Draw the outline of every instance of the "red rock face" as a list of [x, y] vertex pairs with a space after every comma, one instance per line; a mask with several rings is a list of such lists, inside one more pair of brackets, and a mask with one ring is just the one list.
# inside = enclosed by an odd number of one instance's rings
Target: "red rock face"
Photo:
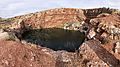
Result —
[[65, 23], [68, 22], [78, 22], [80, 20], [81, 21], [86, 19], [85, 14], [84, 16], [83, 10], [79, 9], [71, 9], [67, 8], [69, 9], [65, 8], [61, 8], [63, 9], [53, 9], [41, 12], [35, 13], [36, 14], [31, 14], [24, 16], [19, 16], [15, 18], [20, 19], [27, 18], [23, 21], [26, 23], [32, 25], [32, 27], [36, 28], [34, 27], [38, 28], [40, 27], [47, 28], [56, 27], [60, 27], [60, 25]]
[[24, 67], [65, 67], [63, 66], [70, 67], [78, 66], [80, 67], [84, 67], [84, 62], [82, 65], [82, 58], [78, 53], [78, 57], [77, 54], [73, 53], [71, 53], [64, 51], [56, 51], [56, 52], [47, 48], [42, 48], [44, 47], [37, 46], [33, 44], [23, 44], [19, 42], [9, 41], [0, 41], [0, 66], [3, 67], [21, 67], [19, 66]]
[[19, 43], [11, 41], [0, 41], [0, 49], [1, 47], [0, 52], [0, 66], [3, 67], [13, 67], [11, 66], [16, 67], [21, 67], [19, 66], [24, 67], [55, 67], [55, 58], [51, 55], [53, 54], [49, 54], [48, 52], [48, 55], [45, 51], [41, 51], [44, 49], [41, 48], [33, 47], [29, 45], [26, 45]]
[[[113, 9], [107, 9], [103, 8], [97, 9], [77, 9], [64, 8], [60, 9], [56, 9], [48, 10], [41, 12], [33, 13], [26, 15], [14, 17], [15, 21], [22, 19], [23, 24], [18, 25], [20, 24], [17, 22], [12, 25], [15, 26], [16, 29], [15, 30], [11, 29], [14, 31], [13, 33], [17, 32], [20, 36], [20, 38], [25, 31], [25, 30], [29, 30], [29, 26], [31, 26], [33, 28], [41, 30], [41, 28], [46, 29], [51, 28], [53, 29], [54, 27], [58, 28], [63, 29], [62, 25], [63, 25], [66, 23], [70, 23], [71, 25], [72, 26], [79, 26], [74, 23], [76, 22], [80, 22], [80, 28], [85, 28], [85, 30], [81, 29], [85, 32], [86, 40], [88, 40], [89, 41], [85, 41], [80, 47], [77, 47], [81, 49], [74, 52], [68, 52], [64, 50], [55, 51], [50, 49], [51, 48], [40, 47], [42, 46], [36, 46], [36, 44], [31, 44], [26, 41], [22, 41], [22, 38], [21, 38], [21, 42], [11, 41], [0, 41], [0, 67], [45, 67], [98, 67], [108, 67], [112, 66], [115, 67], [119, 67], [120, 63], [119, 65], [120, 56], [119, 53], [114, 53], [116, 47], [114, 44], [120, 40], [119, 36], [120, 26], [120, 16], [116, 14], [112, 14]], [[32, 34], [29, 36], [36, 36], [39, 40], [39, 36], [41, 37], [40, 31], [39, 33], [37, 30], [36, 34]], [[68, 39], [71, 39], [70, 38], [75, 40], [77, 39], [70, 36], [67, 36]], [[49, 37], [48, 34], [44, 33], [41, 34], [44, 34]], [[102, 13], [109, 13], [106, 15], [100, 13]], [[89, 37], [91, 38], [87, 38], [87, 35], [91, 36]], [[60, 33], [61, 35], [61, 32], [57, 32], [57, 34]], [[80, 31], [82, 30], [80, 29], [76, 31]], [[83, 20], [85, 23], [82, 24]], [[52, 30], [54, 34], [56, 33]], [[66, 37], [65, 35], [63, 41], [65, 38]], [[72, 25], [71, 23], [72, 21], [73, 23]], [[75, 31], [77, 27], [75, 27]], [[70, 34], [73, 34], [71, 33], [67, 32]], [[28, 27], [28, 28], [26, 27], [27, 25]], [[65, 28], [68, 29], [70, 28]], [[53, 34], [52, 37], [53, 39]]]

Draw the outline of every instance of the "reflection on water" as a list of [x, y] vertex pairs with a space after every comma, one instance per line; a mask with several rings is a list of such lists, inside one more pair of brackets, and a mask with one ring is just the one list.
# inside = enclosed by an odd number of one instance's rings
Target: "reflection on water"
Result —
[[60, 28], [47, 28], [45, 29], [36, 29], [28, 31], [23, 34], [23, 38], [27, 41], [35, 44], [41, 45], [41, 46], [50, 48], [56, 51], [59, 50], [61, 50], [72, 51], [72, 52], [76, 50], [74, 49], [78, 49], [80, 45], [84, 41], [85, 37], [84, 33], [82, 33], [78, 31], [69, 30], [65, 30]]

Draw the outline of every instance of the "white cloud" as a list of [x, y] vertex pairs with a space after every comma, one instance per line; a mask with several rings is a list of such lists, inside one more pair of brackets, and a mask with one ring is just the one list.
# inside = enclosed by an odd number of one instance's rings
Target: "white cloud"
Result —
[[42, 10], [53, 8], [67, 7], [76, 8], [90, 8], [105, 7], [120, 8], [119, 3], [120, 5], [120, 1], [118, 0], [73, 0], [75, 1], [71, 0], [2, 0], [4, 1], [0, 1], [0, 16], [5, 17], [10, 17], [23, 14], [28, 13], [29, 13]]
[[120, 9], [120, 5], [118, 4], [120, 4], [120, 0], [105, 0], [107, 6], [111, 7], [112, 8]]
[[[13, 3], [7, 6], [7, 10], [13, 10], [20, 9], [20, 7], [26, 5], [23, 3]], [[19, 7], [19, 8], [18, 9], [18, 7]]]

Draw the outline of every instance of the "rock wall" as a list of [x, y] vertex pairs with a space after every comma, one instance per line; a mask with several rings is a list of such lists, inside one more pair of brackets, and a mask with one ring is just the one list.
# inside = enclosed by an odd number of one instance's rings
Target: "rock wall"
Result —
[[82, 21], [86, 20], [86, 16], [88, 18], [94, 18], [98, 15], [102, 13], [107, 13], [111, 14], [114, 10], [115, 12], [115, 9], [103, 8], [89, 9], [81, 9], [67, 8], [58, 8], [56, 9], [52, 9], [39, 12], [29, 14], [13, 17], [12, 20], [14, 17], [15, 22], [18, 22], [18, 19], [22, 19], [25, 23], [32, 25], [33, 28], [38, 28], [42, 27], [44, 28], [57, 27], [61, 27], [61, 24], [63, 24], [67, 22], [75, 22]]
[[83, 10], [86, 17], [89, 18], [94, 18], [98, 15], [102, 13], [107, 13], [111, 14], [114, 10], [115, 12], [115, 9], [105, 8], [97, 8], [93, 9], [85, 9]]
[[14, 17], [16, 19], [23, 19], [24, 22], [28, 24], [31, 24], [33, 26], [31, 27], [37, 28], [44, 27], [45, 28], [56, 27], [60, 27], [60, 25], [65, 23], [66, 22], [76, 22], [81, 21], [86, 19], [85, 15], [84, 14], [83, 10], [79, 9], [65, 8], [61, 8], [59, 9], [53, 9], [40, 12], [34, 13], [33, 15], [33, 13], [26, 15]]

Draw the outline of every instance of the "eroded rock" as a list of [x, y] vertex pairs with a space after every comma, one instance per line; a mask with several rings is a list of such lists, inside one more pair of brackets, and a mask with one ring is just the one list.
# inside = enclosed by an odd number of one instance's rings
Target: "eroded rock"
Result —
[[5, 66], [13, 67], [11, 66], [16, 67], [21, 67], [19, 66], [24, 67], [55, 67], [55, 65], [56, 61], [54, 56], [55, 56], [54, 54], [50, 53], [50, 50], [48, 50], [49, 54], [46, 54], [46, 51], [41, 51], [41, 49], [46, 49], [44, 48], [40, 48], [39, 46], [39, 48], [28, 45], [21, 44], [20, 42], [8, 41], [0, 41], [0, 49], [1, 47], [0, 52], [0, 66], [3, 67], [7, 67]]
[[89, 65], [93, 67], [99, 66], [102, 67], [119, 67], [120, 66], [119, 61], [115, 56], [110, 53], [105, 49], [101, 46], [100, 42], [96, 40], [90, 40], [86, 42], [80, 47], [80, 52], [85, 56], [82, 56], [88, 59], [90, 59], [87, 65], [89, 67]]
[[120, 42], [116, 42], [115, 47], [115, 53], [120, 54]]
[[90, 39], [91, 39], [95, 37], [96, 33], [94, 30], [94, 28], [92, 28], [89, 32], [87, 36], [89, 40]]
[[15, 17], [16, 20], [23, 19], [23, 20], [26, 24], [30, 24], [33, 28], [41, 28], [39, 27], [45, 28], [60, 27], [61, 27], [61, 24], [63, 24], [67, 22], [79, 22], [77, 21], [81, 22], [79, 21], [84, 21], [86, 18], [84, 14], [84, 11], [81, 9], [74, 9], [70, 8], [72, 9], [68, 8], [57, 8], [59, 9], [54, 9], [48, 10], [41, 12], [33, 13], [23, 16], [21, 16]]
[[[8, 32], [1, 31], [0, 35], [1, 39], [5, 40], [10, 39], [15, 39], [17, 34], [17, 36], [20, 40], [21, 38], [21, 42], [9, 41], [0, 41], [0, 66], [3, 67], [9, 66], [10, 67], [25, 67], [74, 67], [119, 67], [119, 60], [120, 58], [116, 59], [116, 55], [119, 55], [119, 43], [116, 43], [115, 52], [115, 54], [111, 52], [112, 50], [112, 48], [110, 47], [111, 50], [110, 52], [105, 49], [109, 48], [109, 43], [106, 47], [106, 44], [101, 42], [104, 40], [105, 42], [109, 39], [111, 43], [110, 45], [114, 43], [114, 41], [119, 40], [120, 29], [120, 25], [119, 20], [120, 22], [120, 16], [116, 14], [111, 14], [113, 10], [108, 8], [90, 9], [75, 9], [63, 8], [61, 9], [54, 9], [48, 10], [41, 12], [33, 13], [21, 16], [14, 17], [14, 18], [16, 22], [10, 27], [10, 31]], [[21, 36], [26, 33], [30, 33], [31, 38], [27, 38], [31, 41], [26, 40]], [[49, 48], [50, 46], [51, 48], [50, 44], [49, 47], [45, 47], [48, 43], [57, 47], [58, 51], [55, 51]], [[74, 52], [70, 52], [64, 51], [66, 50], [61, 48], [65, 46], [68, 50], [73, 50], [75, 51]], [[67, 45], [58, 46], [59, 43], [60, 45], [60, 41], [66, 41], [65, 44]], [[38, 39], [43, 38], [44, 42], [45, 43], [40, 44], [41, 41]], [[88, 38], [88, 40], [90, 41], [84, 42], [84, 38]], [[61, 30], [65, 32], [65, 31], [68, 33], [64, 35], [61, 31]], [[73, 35], [75, 31], [80, 32], [83, 34], [78, 33]], [[55, 29], [53, 28], [59, 28], [59, 31], [54, 31]], [[80, 47], [80, 51], [76, 50], [76, 52], [75, 49], [78, 48]], [[38, 43], [44, 47], [43, 47], [36, 45]], [[75, 48], [70, 48], [76, 46], [76, 42], [78, 46]], [[53, 40], [58, 40], [56, 41], [50, 42]], [[80, 34], [80, 37], [76, 35]], [[61, 37], [65, 37], [62, 40]], [[98, 39], [100, 41], [95, 41]], [[76, 37], [77, 38], [79, 39], [77, 41]], [[79, 43], [81, 40], [82, 39], [81, 43]], [[93, 40], [89, 40], [90, 39], [95, 39]], [[49, 42], [48, 41], [48, 40], [52, 40]], [[31, 44], [31, 43], [35, 43], [36, 44]], [[67, 30], [63, 30], [63, 29], [67, 29]], [[58, 34], [60, 35], [62, 36], [58, 36]], [[75, 41], [74, 43], [73, 41], [74, 39]], [[48, 30], [45, 30], [43, 29], [47, 29]], [[83, 35], [84, 37], [82, 40]], [[53, 30], [49, 30], [49, 29], [51, 29]], [[72, 31], [72, 33], [69, 32]], [[83, 33], [84, 31], [85, 35]], [[54, 34], [57, 33], [57, 35]], [[104, 46], [104, 47], [101, 46], [105, 45]], [[27, 36], [29, 35], [24, 35]], [[32, 40], [33, 37], [33, 42]]]
[[10, 40], [19, 41], [19, 40], [15, 34], [16, 33], [8, 32], [4, 32], [6, 31], [0, 33], [0, 40]]
[[119, 24], [120, 26], [119, 21], [120, 19], [119, 18], [120, 16], [116, 15], [107, 15], [109, 16], [96, 18], [90, 20], [90, 23], [95, 27], [99, 27], [95, 30], [98, 32], [100, 33], [98, 34], [103, 34], [101, 33], [105, 32], [109, 35], [108, 40], [109, 38], [115, 40], [119, 40], [119, 35], [120, 37], [119, 31], [120, 33], [120, 29]]
[[105, 17], [111, 14], [107, 13], [102, 13], [97, 16], [98, 18], [101, 17]]

